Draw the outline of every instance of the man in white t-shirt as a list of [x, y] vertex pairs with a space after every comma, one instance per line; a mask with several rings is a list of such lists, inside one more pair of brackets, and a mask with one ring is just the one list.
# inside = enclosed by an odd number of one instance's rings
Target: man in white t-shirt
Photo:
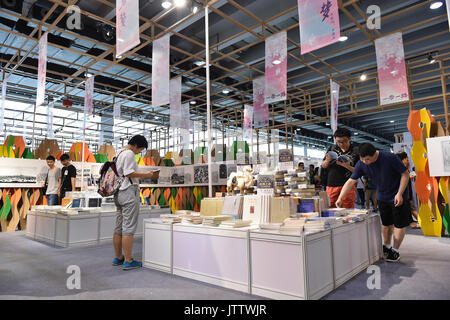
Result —
[[44, 183], [44, 187], [47, 186], [45, 194], [48, 206], [54, 206], [59, 204], [58, 193], [59, 195], [59, 180], [61, 177], [61, 169], [55, 166], [55, 160], [56, 160], [53, 156], [49, 155], [46, 159], [47, 164], [49, 168], [47, 173], [45, 182]]
[[114, 196], [114, 200], [118, 211], [113, 239], [115, 254], [113, 265], [123, 265], [123, 269], [126, 270], [142, 267], [142, 263], [133, 259], [132, 254], [133, 239], [138, 223], [139, 207], [140, 203], [139, 198], [139, 178], [158, 179], [159, 175], [159, 171], [153, 171], [145, 173], [137, 173], [138, 166], [135, 157], [135, 155], [148, 148], [148, 143], [145, 137], [141, 135], [136, 135], [130, 139], [127, 146], [120, 150], [117, 157], [116, 166], [118, 175], [128, 177], [122, 183], [118, 191]]

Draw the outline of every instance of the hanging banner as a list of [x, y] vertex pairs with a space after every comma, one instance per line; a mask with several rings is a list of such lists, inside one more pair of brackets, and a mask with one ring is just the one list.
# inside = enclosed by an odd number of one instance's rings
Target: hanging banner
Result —
[[190, 125], [191, 124], [190, 117], [190, 107], [189, 103], [188, 103], [181, 105], [181, 111], [182, 117], [180, 123], [180, 128], [188, 130], [191, 128]]
[[168, 104], [169, 102], [170, 72], [169, 68], [170, 50], [170, 35], [167, 34], [161, 38], [156, 40], [153, 42], [152, 63], [152, 106], [155, 107]]
[[43, 104], [45, 100], [45, 93], [46, 77], [47, 55], [47, 38], [48, 32], [45, 32], [39, 41], [39, 49], [38, 72], [38, 80], [37, 84], [36, 103], [37, 107]]
[[245, 105], [244, 110], [244, 121], [243, 125], [244, 129], [244, 140], [250, 141], [252, 138], [252, 129], [253, 111], [253, 107], [248, 105]]
[[380, 105], [392, 104], [409, 100], [408, 87], [404, 54], [404, 50], [401, 31], [400, 32], [381, 38], [375, 40], [376, 53], [378, 73], [378, 77], [380, 96]]
[[329, 45], [338, 41], [340, 37], [340, 24], [337, 0], [298, 0], [299, 25], [300, 29], [301, 53], [302, 55]]
[[450, 29], [450, 0], [446, 0], [446, 5], [448, 18], [449, 26], [449, 31]]
[[85, 91], [84, 110], [85, 114], [91, 116], [93, 111], [93, 103], [94, 83], [94, 76], [93, 76], [86, 78], [85, 85]]
[[170, 96], [169, 100], [170, 104], [170, 128], [180, 128], [182, 119], [181, 106], [181, 99], [182, 81], [182, 77], [178, 77], [170, 80], [169, 87]]
[[264, 76], [253, 80], [253, 102], [254, 106], [253, 111], [253, 124], [254, 128], [258, 128], [267, 127], [269, 124], [269, 112], [268, 105], [264, 103], [265, 80]]
[[139, 32], [139, 0], [116, 0], [116, 56], [119, 56], [131, 49], [140, 43]]
[[286, 31], [284, 31], [267, 38], [265, 44], [265, 80], [264, 103], [267, 104], [285, 100], [287, 95], [287, 35]]
[[114, 115], [114, 119], [120, 119], [121, 115], [121, 104], [119, 103], [115, 103], [113, 107], [114, 111], [113, 110]]
[[333, 130], [333, 134], [337, 129], [338, 108], [339, 94], [340, 86], [336, 83], [330, 79], [331, 101], [330, 123], [331, 129]]
[[0, 133], [3, 132], [4, 122], [4, 118], [5, 106], [6, 98], [7, 82], [5, 79], [2, 84], [2, 89], [1, 94], [2, 96], [1, 101], [0, 120]]
[[24, 115], [23, 126], [23, 134], [22, 134], [24, 142], [26, 145], [27, 131], [27, 120], [25, 116]]
[[47, 138], [50, 139], [54, 139], [53, 121], [54, 119], [54, 102], [50, 102], [47, 108]]
[[103, 145], [104, 143], [104, 133], [103, 128], [99, 133], [99, 140], [98, 145], [99, 147]]

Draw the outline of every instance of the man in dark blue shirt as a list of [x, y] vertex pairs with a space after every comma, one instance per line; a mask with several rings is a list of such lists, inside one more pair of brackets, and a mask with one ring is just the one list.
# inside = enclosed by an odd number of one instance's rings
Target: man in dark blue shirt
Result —
[[[352, 175], [343, 188], [336, 203], [339, 206], [345, 196], [353, 187], [357, 183], [357, 179], [363, 176], [367, 176], [371, 178], [378, 187], [378, 198], [381, 220], [383, 225], [382, 229], [384, 242], [383, 249], [384, 254], [387, 261], [397, 261], [401, 258], [398, 251], [406, 232], [406, 227], [411, 223], [411, 213], [408, 198], [407, 187], [409, 180], [409, 174], [407, 169], [396, 155], [388, 152], [377, 150], [371, 143], [364, 143], [359, 146], [360, 161], [356, 165]], [[391, 249], [392, 234], [394, 237], [394, 244]]]

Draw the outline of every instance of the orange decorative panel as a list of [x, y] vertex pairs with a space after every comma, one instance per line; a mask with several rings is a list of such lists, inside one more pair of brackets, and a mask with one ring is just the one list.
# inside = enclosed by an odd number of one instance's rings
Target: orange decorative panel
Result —
[[411, 111], [408, 119], [407, 124], [408, 129], [411, 134], [414, 141], [419, 140], [422, 134], [422, 128], [420, 127], [421, 117], [420, 111]]
[[422, 204], [423, 203], [428, 203], [431, 193], [431, 183], [430, 178], [426, 175], [424, 171], [418, 171], [417, 174], [415, 185], [415, 189], [418, 197]]

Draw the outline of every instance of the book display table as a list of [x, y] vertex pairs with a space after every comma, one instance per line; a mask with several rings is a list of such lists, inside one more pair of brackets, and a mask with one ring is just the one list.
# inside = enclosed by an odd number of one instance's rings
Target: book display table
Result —
[[[26, 236], [33, 239], [49, 243], [56, 246], [67, 247], [98, 244], [112, 241], [115, 223], [116, 211], [105, 211], [79, 214], [75, 215], [64, 215], [44, 210], [32, 210], [28, 212]], [[162, 214], [166, 214], [170, 213], [170, 208], [154, 209], [141, 208], [138, 220], [138, 228], [135, 236], [138, 237], [142, 236], [143, 224], [144, 219], [159, 217]]]
[[143, 262], [146, 267], [244, 292], [274, 299], [319, 299], [349, 280], [382, 257], [381, 226], [379, 215], [371, 213], [364, 221], [347, 224], [317, 232], [288, 233], [275, 230], [262, 230], [256, 226], [232, 229], [223, 227], [209, 227], [201, 225], [173, 224], [162, 223], [159, 219], [144, 219]]

